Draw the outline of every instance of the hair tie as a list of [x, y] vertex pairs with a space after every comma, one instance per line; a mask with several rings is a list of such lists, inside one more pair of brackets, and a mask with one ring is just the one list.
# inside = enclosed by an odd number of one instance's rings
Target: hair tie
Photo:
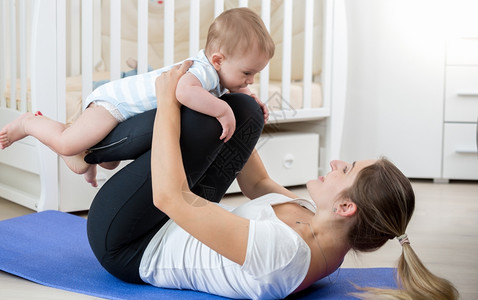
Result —
[[410, 244], [408, 237], [408, 235], [407, 234], [403, 234], [403, 235], [397, 237], [398, 240], [401, 246], [403, 246], [403, 244], [406, 244], [404, 243]]

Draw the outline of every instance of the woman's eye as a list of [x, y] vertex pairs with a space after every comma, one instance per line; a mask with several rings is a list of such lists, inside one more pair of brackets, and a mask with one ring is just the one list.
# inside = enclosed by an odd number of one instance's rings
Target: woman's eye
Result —
[[347, 166], [343, 169], [344, 174], [346, 174], [348, 169]]

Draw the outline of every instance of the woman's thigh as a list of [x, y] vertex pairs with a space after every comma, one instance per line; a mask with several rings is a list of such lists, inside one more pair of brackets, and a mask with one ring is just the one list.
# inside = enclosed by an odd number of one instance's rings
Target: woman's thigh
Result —
[[99, 261], [110, 273], [123, 280], [130, 282], [141, 282], [139, 275], [139, 264], [145, 248], [154, 235], [169, 218], [153, 205], [150, 169], [150, 152], [148, 151], [114, 175], [111, 179], [107, 181], [97, 194], [92, 204], [88, 215], [87, 226], [88, 238], [93, 251]]
[[97, 164], [105, 162], [117, 161], [135, 159], [147, 151], [151, 148], [154, 121], [156, 113], [156, 109], [154, 109], [137, 115], [120, 123], [100, 142], [89, 149], [89, 153], [85, 157], [85, 162], [92, 164]]

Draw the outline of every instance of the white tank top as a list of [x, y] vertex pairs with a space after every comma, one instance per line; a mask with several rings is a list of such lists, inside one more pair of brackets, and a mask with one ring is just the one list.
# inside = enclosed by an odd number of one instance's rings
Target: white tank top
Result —
[[310, 264], [310, 249], [303, 239], [290, 227], [277, 218], [271, 205], [289, 202], [297, 202], [315, 212], [315, 206], [310, 200], [298, 199], [291, 199], [281, 194], [268, 194], [230, 210], [237, 215], [250, 219], [248, 243], [245, 262], [242, 266], [220, 255], [190, 235], [171, 220], [167, 222], [153, 238], [145, 250], [140, 266], [140, 277], [147, 283], [164, 288], [187, 289], [195, 290], [232, 298], [264, 299], [279, 298], [284, 298], [295, 290], [305, 278]]

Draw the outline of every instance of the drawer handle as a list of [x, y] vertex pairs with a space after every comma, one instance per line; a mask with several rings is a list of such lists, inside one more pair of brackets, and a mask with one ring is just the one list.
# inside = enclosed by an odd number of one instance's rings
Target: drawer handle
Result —
[[473, 97], [478, 96], [478, 91], [461, 91], [457, 92], [458, 97], [459, 96], [466, 97]]
[[474, 147], [468, 146], [470, 147], [462, 146], [461, 147], [457, 147], [455, 148], [455, 152], [459, 154], [477, 154], [478, 152], [478, 150]]
[[295, 156], [291, 154], [286, 154], [283, 160], [283, 166], [288, 169], [292, 168], [294, 164], [295, 160]]

